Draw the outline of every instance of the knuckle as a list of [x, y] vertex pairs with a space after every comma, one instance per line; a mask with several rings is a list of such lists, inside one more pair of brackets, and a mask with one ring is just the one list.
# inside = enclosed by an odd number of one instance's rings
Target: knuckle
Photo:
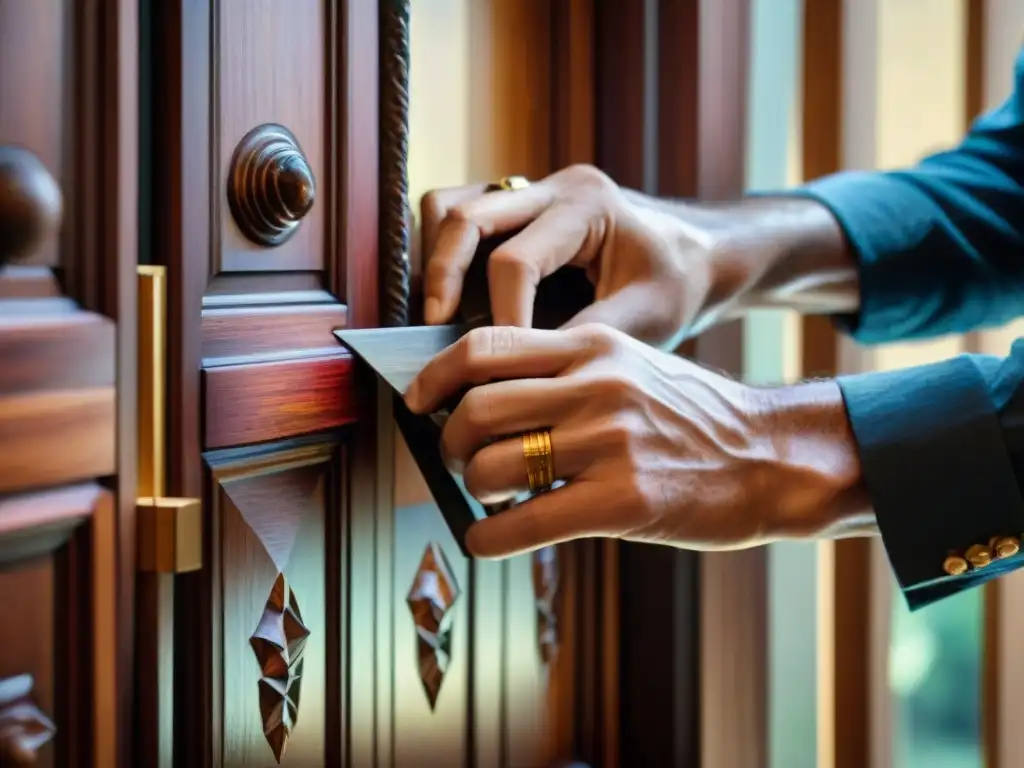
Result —
[[611, 419], [607, 424], [605, 431], [605, 441], [610, 448], [614, 449], [617, 454], [621, 454], [630, 455], [632, 446], [634, 442], [634, 432], [630, 424], [624, 419]]
[[437, 256], [427, 258], [426, 265], [426, 274], [428, 279], [435, 280], [445, 279], [453, 275], [454, 271], [452, 263], [450, 259]]
[[469, 367], [475, 364], [483, 358], [490, 346], [489, 334], [490, 328], [482, 327], [472, 329], [459, 340], [460, 355], [464, 364]]
[[479, 501], [486, 503], [491, 493], [491, 490], [487, 481], [488, 473], [482, 468], [479, 454], [467, 463], [463, 472], [463, 483], [468, 494]]
[[493, 347], [491, 327], [481, 327], [470, 330], [459, 342], [461, 359], [464, 367], [470, 374], [483, 366], [490, 355]]
[[461, 418], [457, 420], [463, 428], [473, 433], [485, 432], [491, 421], [492, 407], [492, 402], [485, 389], [473, 388], [468, 391], [462, 399], [457, 409]]
[[421, 215], [423, 219], [433, 222], [440, 221], [444, 216], [445, 212], [443, 200], [443, 190], [433, 189], [424, 194], [421, 199], [420, 204]]
[[540, 279], [540, 269], [536, 261], [513, 247], [505, 246], [499, 246], [490, 256], [487, 266], [488, 280], [491, 285], [505, 285], [510, 282], [515, 283], [537, 283]]
[[449, 208], [445, 217], [446, 221], [460, 224], [473, 223], [474, 208], [473, 201], [464, 201]]
[[608, 175], [593, 165], [582, 163], [572, 165], [565, 169], [566, 176], [572, 180], [574, 184], [587, 188], [601, 190], [610, 190], [616, 186]]
[[617, 370], [609, 370], [591, 378], [588, 394], [592, 400], [610, 409], [617, 410], [632, 399], [632, 393], [635, 385], [633, 380], [624, 372]]
[[578, 334], [592, 351], [599, 354], [609, 354], [615, 351], [620, 343], [619, 336], [613, 328], [603, 323], [590, 322], [579, 325], [571, 331]]
[[471, 330], [460, 341], [463, 366], [469, 371], [471, 376], [478, 377], [492, 359], [511, 354], [520, 344], [519, 329], [509, 326], [486, 326]]

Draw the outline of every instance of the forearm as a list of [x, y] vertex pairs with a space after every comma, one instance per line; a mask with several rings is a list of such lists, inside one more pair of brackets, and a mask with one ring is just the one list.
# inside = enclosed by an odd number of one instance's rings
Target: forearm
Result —
[[[810, 199], [781, 197], [753, 197], [730, 203], [695, 203], [655, 199], [629, 191], [630, 200], [637, 206], [649, 208], [674, 217], [678, 221], [680, 243], [690, 243], [693, 229], [699, 229], [710, 241], [710, 289], [695, 323], [695, 330], [700, 330], [718, 321], [734, 317], [750, 308], [767, 307], [792, 308], [805, 313], [847, 313], [856, 311], [859, 303], [857, 264], [848, 242], [834, 217], [824, 205]], [[685, 244], [679, 249], [681, 260], [689, 257]]]

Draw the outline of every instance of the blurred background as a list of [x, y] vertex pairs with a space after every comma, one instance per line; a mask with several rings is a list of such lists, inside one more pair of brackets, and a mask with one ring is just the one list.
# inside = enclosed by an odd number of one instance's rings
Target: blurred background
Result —
[[[900, 167], [959, 140], [974, 115], [1001, 102], [1010, 93], [1013, 63], [1024, 33], [1024, 4], [1018, 0], [790, 0], [673, 4], [634, 0], [639, 21], [622, 18], [614, 36], [602, 11], [571, 2], [561, 23], [544, 0], [424, 0], [413, 7], [410, 184], [414, 205], [426, 190], [517, 173], [538, 177], [570, 160], [595, 160], [625, 184], [676, 196], [709, 196], [786, 187], [834, 170]], [[763, 615], [764, 653], [753, 664], [762, 674], [764, 733], [771, 766], [885, 765], [897, 768], [959, 768], [1024, 764], [1012, 756], [1012, 661], [1003, 662], [1006, 644], [1017, 639], [1004, 606], [1021, 587], [1020, 579], [965, 593], [911, 615], [893, 584], [883, 552], [875, 541], [773, 546], [762, 564], [766, 589], [724, 602], [729, 584], [703, 585], [701, 615], [706, 632], [740, 632], [744, 612]], [[1004, 354], [1023, 326], [918, 344], [858, 350], [824, 328], [779, 311], [761, 311], [739, 330], [702, 345], [697, 356], [722, 360], [755, 382], [776, 383], [818, 373], [902, 367], [971, 350]], [[608, 114], [616, 109], [640, 113], [642, 146], [631, 145], [632, 161], [613, 158], [625, 118]], [[560, 64], [551, 38], [566, 34], [565, 25], [588, 25], [593, 43], [568, 54], [577, 64]], [[700, 655], [704, 685], [732, 674], [707, 646]], [[677, 151], [666, 114], [680, 98], [693, 107], [692, 126], [677, 125]], [[708, 708], [721, 705], [705, 690], [702, 732], [706, 749], [716, 750]], [[551, 129], [553, 112], [568, 108], [571, 138]], [[571, 85], [580, 67], [590, 72], [594, 100]], [[632, 62], [622, 50], [629, 35], [646, 43]], [[695, 149], [690, 166], [681, 170], [676, 154]], [[669, 50], [674, 39], [677, 48], [698, 47], [688, 59]], [[703, 563], [706, 578], [729, 572]], [[631, 85], [608, 83], [617, 76], [634, 78]], [[669, 5], [695, 7], [681, 13]]]

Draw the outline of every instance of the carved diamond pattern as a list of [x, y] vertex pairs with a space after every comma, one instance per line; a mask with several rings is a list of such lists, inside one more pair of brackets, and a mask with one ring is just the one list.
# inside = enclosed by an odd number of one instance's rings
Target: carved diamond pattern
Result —
[[273, 586], [262, 615], [250, 641], [262, 675], [259, 681], [259, 702], [264, 734], [279, 764], [297, 720], [304, 650], [310, 631], [303, 623], [298, 603], [283, 574], [279, 574]]
[[431, 708], [435, 707], [437, 699], [451, 656], [452, 609], [461, 593], [446, 557], [438, 544], [431, 542], [426, 548], [407, 597], [407, 601], [416, 627], [417, 637], [417, 655], [420, 677]]
[[37, 752], [56, 735], [56, 727], [52, 720], [37, 707], [31, 698], [35, 681], [31, 675], [23, 674], [0, 680], [0, 765], [28, 765], [36, 762]]
[[552, 546], [535, 551], [532, 556], [532, 570], [536, 612], [538, 652], [545, 665], [549, 665], [558, 655], [558, 629], [556, 601], [558, 594], [559, 581], [557, 549]]

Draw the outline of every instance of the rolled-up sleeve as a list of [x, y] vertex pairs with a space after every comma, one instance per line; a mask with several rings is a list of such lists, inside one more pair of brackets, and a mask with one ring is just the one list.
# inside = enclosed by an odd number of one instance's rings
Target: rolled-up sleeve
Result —
[[[1024, 529], [1024, 345], [1019, 341], [1006, 359], [971, 354], [916, 368], [841, 377], [840, 383], [881, 534], [893, 568], [911, 608], [916, 608], [1024, 565], [1019, 543]], [[1016, 64], [1016, 91], [1000, 108], [978, 119], [958, 148], [928, 156], [913, 168], [898, 171], [842, 173], [813, 182], [795, 192], [828, 206], [840, 224], [859, 263], [860, 311], [835, 320], [859, 342], [873, 343], [922, 338], [1001, 325], [1024, 314], [1024, 52]]]

